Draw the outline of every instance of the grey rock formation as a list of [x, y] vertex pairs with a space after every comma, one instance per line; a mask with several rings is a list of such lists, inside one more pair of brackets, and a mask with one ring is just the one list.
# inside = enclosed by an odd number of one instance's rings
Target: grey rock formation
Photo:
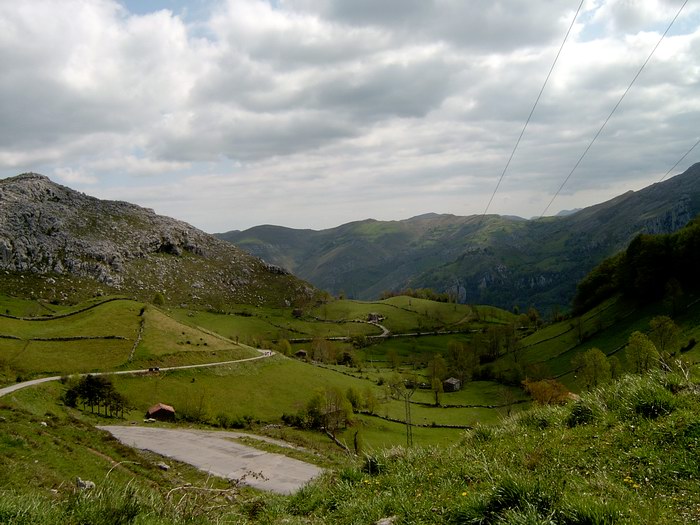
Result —
[[146, 298], [162, 292], [167, 300], [219, 307], [222, 302], [273, 303], [285, 304], [313, 294], [313, 288], [277, 267], [266, 264], [235, 247], [181, 221], [155, 214], [152, 210], [124, 202], [101, 200], [54, 183], [46, 177], [35, 173], [28, 173], [0, 181], [0, 267], [7, 275], [28, 274], [47, 277], [84, 278], [96, 281], [107, 290], [132, 294]]

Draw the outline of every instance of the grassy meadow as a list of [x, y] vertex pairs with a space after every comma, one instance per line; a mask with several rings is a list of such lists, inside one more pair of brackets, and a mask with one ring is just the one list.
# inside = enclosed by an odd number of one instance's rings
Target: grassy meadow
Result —
[[[349, 336], [352, 340], [327, 342], [336, 355], [352, 355], [349, 364], [317, 363], [276, 354], [264, 359], [207, 368], [112, 376], [111, 381], [130, 404], [123, 421], [64, 406], [61, 397], [67, 386], [58, 381], [24, 389], [0, 399], [0, 462], [11, 467], [0, 472], [0, 523], [114, 523], [117, 515], [122, 523], [369, 523], [396, 515], [396, 523], [633, 523], [690, 523], [700, 516], [697, 416], [698, 388], [692, 367], [683, 374], [628, 375], [563, 406], [535, 406], [519, 385], [474, 377], [458, 392], [440, 393], [437, 407], [433, 391], [417, 389], [410, 398], [413, 448], [406, 448], [405, 402], [394, 397], [388, 385], [398, 373], [427, 378], [426, 362], [456, 341], [469, 348], [484, 342], [492, 329], [520, 323], [523, 318], [494, 308], [447, 304], [402, 297], [377, 302], [335, 301], [299, 312], [239, 305], [223, 312], [160, 308], [131, 300], [96, 300], [69, 307], [1, 297], [0, 337], [0, 377], [6, 385], [22, 377], [81, 372], [184, 365], [241, 359], [260, 355], [254, 347], [266, 348], [280, 339], [308, 339], [291, 347], [312, 353], [317, 340]], [[324, 477], [291, 497], [265, 495], [205, 476], [181, 464], [166, 473], [155, 466], [160, 458], [128, 449], [93, 427], [101, 423], [141, 423], [146, 408], [157, 402], [174, 405], [181, 420], [157, 425], [187, 425], [204, 428], [231, 426], [285, 440], [305, 448], [304, 458], [330, 469]], [[517, 365], [523, 372], [557, 376], [569, 389], [580, 392], [571, 361], [576, 354], [594, 346], [624, 362], [624, 347], [632, 330], [649, 331], [649, 320], [664, 311], [662, 304], [639, 309], [619, 298], [610, 299], [582, 316], [522, 331], [517, 354], [505, 352], [486, 366], [501, 371]], [[346, 454], [322, 432], [285, 425], [283, 417], [301, 413], [318, 393], [331, 389], [373, 399], [372, 406], [354, 414], [350, 425], [337, 431], [337, 439], [359, 455]], [[699, 336], [700, 303], [675, 316], [680, 329], [679, 346]], [[381, 328], [365, 322], [371, 312], [385, 317], [381, 324], [399, 336], [372, 341], [360, 337], [381, 334]], [[76, 493], [75, 476], [99, 481], [95, 493]], [[682, 354], [690, 366], [700, 358], [700, 349], [694, 346]], [[183, 497], [182, 486], [198, 487]], [[415, 335], [450, 330], [451, 334]]]

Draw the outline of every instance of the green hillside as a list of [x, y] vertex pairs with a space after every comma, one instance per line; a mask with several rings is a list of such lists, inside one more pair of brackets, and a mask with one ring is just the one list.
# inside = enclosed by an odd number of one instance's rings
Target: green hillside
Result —
[[41, 302], [2, 297], [0, 301], [6, 313], [0, 315], [0, 384], [14, 383], [16, 379], [85, 372], [169, 366], [230, 360], [259, 355], [255, 351], [220, 337], [178, 322], [165, 315], [155, 307], [124, 298], [105, 298], [67, 307], [47, 306]]
[[[601, 524], [694, 523], [700, 515], [700, 475], [697, 384], [678, 375], [657, 373], [647, 376], [628, 376], [565, 406], [534, 408], [493, 426], [477, 426], [449, 446], [392, 447], [355, 459], [347, 457], [343, 463], [293, 496], [262, 495], [251, 489], [234, 488], [179, 465], [167, 473], [155, 467], [159, 459], [148, 453], [135, 453], [58, 407], [46, 412], [59, 385], [20, 394], [15, 402], [0, 401], [3, 432], [0, 442], [0, 457], [5, 468], [0, 471], [0, 519], [5, 523], [222, 523], [374, 523], [383, 518], [393, 518], [393, 523], [510, 523]], [[98, 490], [76, 494], [69, 481], [78, 476], [97, 480]], [[190, 491], [170, 497], [186, 483], [191, 483]]]
[[216, 235], [258, 256], [288, 269], [296, 275], [337, 296], [342, 293], [351, 298], [370, 300], [380, 297], [383, 291], [425, 287], [450, 294], [463, 303], [490, 304], [509, 310], [516, 304], [524, 309], [532, 305], [543, 311], [568, 310], [578, 282], [602, 260], [625, 248], [638, 233], [670, 233], [682, 227], [700, 212], [700, 164], [696, 164], [680, 175], [636, 192], [631, 191], [613, 199], [566, 216], [548, 217], [534, 220], [497, 216], [461, 216], [428, 214], [401, 221], [359, 221], [320, 231], [264, 226]]
[[[279, 350], [269, 358], [214, 367], [111, 377], [114, 387], [129, 403], [123, 422], [139, 424], [147, 407], [159, 401], [176, 406], [178, 421], [153, 425], [188, 425], [209, 429], [233, 427], [286, 440], [306, 450], [286, 452], [329, 468], [328, 473], [293, 496], [269, 495], [209, 478], [179, 464], [170, 473], [157, 469], [158, 456], [130, 451], [92, 426], [116, 419], [63, 405], [62, 397], [71, 383], [54, 382], [22, 390], [0, 399], [0, 461], [13, 467], [0, 473], [0, 521], [10, 523], [114, 523], [117, 515], [120, 523], [373, 523], [393, 516], [393, 523], [511, 523], [600, 524], [693, 523], [700, 515], [698, 403], [700, 349], [690, 343], [700, 337], [700, 303], [689, 290], [675, 314], [667, 301], [642, 302], [618, 292], [582, 314], [543, 326], [534, 311], [518, 315], [491, 307], [443, 303], [402, 296], [374, 302], [339, 300], [299, 309], [229, 305], [224, 309], [159, 308], [123, 298], [95, 300], [70, 307], [2, 297], [0, 323], [2, 364], [7, 384], [20, 372], [29, 376], [84, 370], [110, 370], [231, 360], [260, 354], [248, 345]], [[674, 354], [674, 371], [654, 369], [644, 375], [629, 374], [625, 348], [633, 331], [653, 336], [652, 320], [670, 314], [678, 330], [668, 355]], [[352, 451], [346, 454], [321, 431], [300, 423], [318, 398], [334, 392], [355, 401], [347, 426], [338, 428], [334, 435]], [[396, 380], [428, 381], [438, 353], [445, 362], [444, 375], [458, 373], [465, 358], [465, 383], [461, 391], [441, 393], [419, 388], [410, 396], [413, 447], [406, 447], [406, 404], [394, 386]], [[588, 392], [576, 358], [593, 348], [620, 362], [617, 377], [607, 376], [600, 387]], [[531, 402], [520, 382], [552, 378], [580, 395], [576, 402], [568, 395], [552, 407]], [[76, 494], [73, 481], [77, 475], [97, 480], [99, 490]], [[193, 487], [185, 499], [171, 497], [188, 483]], [[307, 358], [285, 357], [303, 348]], [[58, 359], [43, 345], [53, 345]]]

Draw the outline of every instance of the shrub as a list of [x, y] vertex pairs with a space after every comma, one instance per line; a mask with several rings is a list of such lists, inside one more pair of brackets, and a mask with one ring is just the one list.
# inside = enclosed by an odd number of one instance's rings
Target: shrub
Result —
[[486, 442], [490, 441], [495, 437], [496, 433], [493, 427], [477, 423], [473, 429], [468, 433], [468, 437], [473, 440], [477, 442]]
[[368, 474], [373, 475], [377, 475], [383, 472], [386, 468], [386, 464], [377, 455], [373, 455], [367, 454], [365, 456], [362, 471]]
[[556, 493], [538, 483], [534, 483], [509, 477], [497, 484], [490, 495], [485, 498], [475, 500], [454, 512], [449, 521], [456, 524], [524, 523], [532, 524], [555, 523], [551, 518], [555, 511], [559, 499]]
[[675, 397], [667, 390], [663, 388], [650, 386], [647, 386], [642, 388], [637, 392], [633, 401], [633, 408], [635, 413], [648, 419], [654, 419], [669, 414], [674, 410], [676, 403]]
[[544, 379], [539, 381], [534, 381], [526, 380], [522, 382], [525, 390], [537, 403], [544, 404], [564, 404], [569, 398], [570, 393], [566, 387], [558, 381], [554, 379]]
[[595, 414], [593, 408], [586, 403], [581, 401], [578, 401], [573, 405], [569, 414], [566, 420], [566, 423], [569, 428], [590, 423], [595, 419]]

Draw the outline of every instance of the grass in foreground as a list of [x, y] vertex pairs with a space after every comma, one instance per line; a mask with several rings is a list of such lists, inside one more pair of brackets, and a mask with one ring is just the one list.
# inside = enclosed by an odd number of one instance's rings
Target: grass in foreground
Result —
[[[4, 428], [0, 448], [3, 465], [14, 463], [0, 478], [0, 520], [4, 523], [213, 523], [366, 524], [395, 515], [394, 524], [674, 524], [697, 523], [700, 518], [700, 387], [682, 376], [658, 373], [648, 376], [626, 376], [565, 406], [533, 408], [494, 426], [480, 426], [462, 435], [460, 442], [449, 447], [395, 447], [372, 453], [332, 470], [296, 494], [287, 497], [241, 491], [226, 492], [224, 485], [213, 486], [214, 497], [202, 495], [181, 500], [183, 492], [171, 491], [183, 479], [170, 479], [147, 465], [149, 457], [118, 448], [114, 442], [88, 427], [73, 428], [53, 419], [42, 428], [38, 417], [16, 409], [1, 408]], [[86, 471], [100, 480], [112, 466], [108, 458], [144, 463], [137, 471], [125, 463], [126, 472], [114, 468], [107, 481], [89, 494], [67, 489], [72, 477]], [[57, 459], [69, 452], [71, 461]]]

